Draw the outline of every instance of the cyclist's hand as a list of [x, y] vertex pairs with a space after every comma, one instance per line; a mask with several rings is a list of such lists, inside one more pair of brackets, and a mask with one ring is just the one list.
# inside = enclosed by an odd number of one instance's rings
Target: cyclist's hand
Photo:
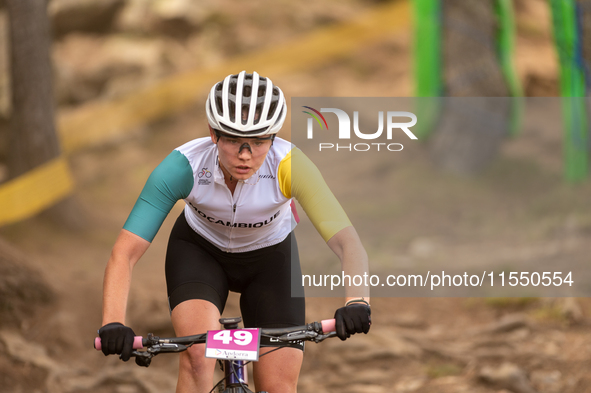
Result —
[[337, 309], [334, 316], [337, 336], [343, 341], [350, 337], [350, 335], [357, 333], [363, 333], [367, 334], [370, 328], [371, 322], [371, 310], [369, 306], [359, 303], [354, 303], [347, 306]]
[[127, 327], [120, 323], [115, 322], [107, 324], [100, 328], [98, 332], [101, 339], [101, 347], [102, 351], [105, 355], [120, 354], [121, 360], [126, 361], [130, 360], [135, 334], [131, 328]]

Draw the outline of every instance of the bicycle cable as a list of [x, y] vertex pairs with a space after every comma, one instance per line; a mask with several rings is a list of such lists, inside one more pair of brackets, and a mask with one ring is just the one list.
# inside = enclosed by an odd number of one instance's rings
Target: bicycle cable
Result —
[[214, 393], [215, 389], [222, 384], [223, 381], [224, 383], [225, 377], [223, 378], [215, 385], [214, 386], [209, 392], [210, 393]]
[[[248, 392], [249, 390], [243, 383], [241, 378], [239, 377], [235, 367], [237, 365], [233, 362], [234, 361], [230, 362], [231, 371], [234, 376], [239, 383], [243, 390], [244, 388], [245, 392]], [[246, 363], [240, 368], [245, 368], [248, 363]], [[246, 368], [242, 371], [247, 372]]]

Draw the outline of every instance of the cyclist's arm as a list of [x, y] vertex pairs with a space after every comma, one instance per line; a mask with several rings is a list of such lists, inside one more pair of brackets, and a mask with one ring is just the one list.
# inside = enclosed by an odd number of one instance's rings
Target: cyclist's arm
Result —
[[130, 286], [132, 270], [136, 263], [149, 247], [150, 242], [122, 228], [119, 234], [106, 267], [103, 286], [103, 321], [102, 326], [112, 322], [118, 322], [125, 325], [126, 308]]
[[151, 174], [115, 243], [105, 272], [103, 288], [103, 325], [113, 322], [119, 322], [125, 325], [125, 313], [133, 267], [148, 248], [164, 220], [177, 201], [189, 195], [194, 183], [193, 173], [187, 158], [181, 153], [175, 150], [168, 156], [161, 163]]
[[[366, 252], [356, 231], [353, 226], [349, 226], [336, 233], [327, 243], [330, 248], [339, 258], [341, 262], [342, 270], [347, 274], [351, 276], [358, 275], [362, 277], [369, 272], [368, 263], [368, 257]], [[362, 285], [358, 287], [354, 286], [346, 289], [346, 302], [355, 299], [364, 298], [365, 301], [369, 302], [369, 286]]]
[[[301, 150], [294, 148], [282, 161], [279, 167], [278, 178], [282, 192], [287, 198], [295, 197], [298, 201], [317, 230], [331, 249], [340, 259], [343, 271], [348, 275], [363, 274], [368, 272], [368, 257], [358, 235], [340, 204], [325, 182], [319, 170]], [[368, 297], [369, 293], [368, 288], [352, 287], [346, 289], [348, 301], [354, 298]]]

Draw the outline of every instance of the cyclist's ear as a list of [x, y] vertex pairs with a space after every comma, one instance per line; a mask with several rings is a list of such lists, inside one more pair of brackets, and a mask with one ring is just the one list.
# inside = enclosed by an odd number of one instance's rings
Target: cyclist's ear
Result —
[[210, 133], [210, 136], [213, 143], [216, 144], [219, 142], [220, 136], [218, 132], [211, 127], [211, 125], [208, 125]]

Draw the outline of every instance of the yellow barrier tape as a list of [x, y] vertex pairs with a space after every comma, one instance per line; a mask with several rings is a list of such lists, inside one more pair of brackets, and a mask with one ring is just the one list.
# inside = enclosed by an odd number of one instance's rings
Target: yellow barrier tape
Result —
[[0, 188], [0, 225], [4, 225], [19, 221], [30, 217], [59, 201], [73, 191], [73, 181], [68, 168], [65, 158], [61, 156], [46, 163], [32, 170], [21, 176], [2, 184]]
[[314, 67], [344, 55], [360, 47], [387, 35], [406, 30], [410, 27], [410, 1], [399, 1], [374, 8], [357, 19], [349, 22], [319, 30], [298, 38], [292, 42], [256, 53], [240, 56], [218, 66], [201, 69], [171, 77], [154, 86], [124, 97], [108, 102], [99, 102], [87, 104], [80, 108], [60, 115], [58, 122], [63, 148], [67, 152], [102, 143], [146, 123], [175, 113], [191, 105], [206, 89], [229, 74], [245, 70], [259, 72], [264, 75], [275, 75]]

